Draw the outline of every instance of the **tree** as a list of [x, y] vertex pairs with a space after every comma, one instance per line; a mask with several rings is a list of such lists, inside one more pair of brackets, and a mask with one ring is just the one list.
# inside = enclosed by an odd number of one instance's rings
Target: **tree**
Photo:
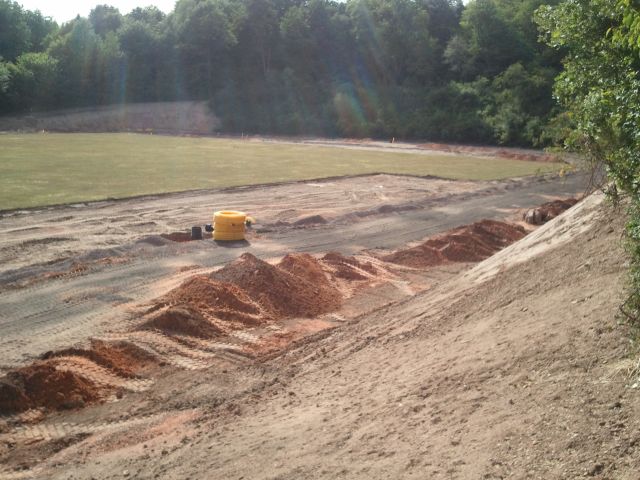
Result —
[[533, 57], [534, 52], [524, 39], [522, 33], [510, 25], [505, 15], [498, 7], [496, 0], [472, 0], [467, 6], [463, 13], [460, 25], [461, 33], [454, 37], [447, 47], [446, 58], [452, 69], [467, 78], [478, 76], [492, 77], [504, 71], [511, 65], [518, 62], [529, 62]]
[[10, 86], [11, 77], [10, 68], [10, 64], [2, 61], [0, 56], [0, 112], [4, 112], [9, 111], [10, 107], [10, 99], [8, 93]]
[[24, 11], [24, 18], [30, 33], [30, 51], [35, 52], [41, 52], [46, 50], [51, 39], [58, 27], [56, 23], [51, 18], [43, 16], [40, 11], [28, 11]]
[[154, 6], [149, 6], [145, 7], [138, 7], [133, 10], [125, 16], [128, 20], [137, 21], [147, 25], [155, 27], [158, 26], [165, 20], [166, 16], [161, 10]]
[[49, 93], [55, 87], [57, 80], [57, 61], [44, 52], [38, 53], [26, 53], [21, 55], [14, 64], [9, 64], [10, 84], [8, 92], [13, 108], [25, 110], [35, 109], [43, 109], [52, 106], [52, 99]]
[[629, 0], [568, 0], [553, 7], [542, 7], [537, 13], [536, 18], [546, 43], [567, 53], [564, 60], [565, 70], [556, 80], [555, 93], [559, 100], [570, 112], [574, 129], [567, 139], [567, 147], [583, 152], [594, 164], [594, 168], [603, 165], [614, 188], [607, 190], [615, 197], [621, 193], [629, 197], [629, 222], [627, 228], [628, 243], [631, 255], [631, 290], [627, 305], [637, 319], [640, 312], [640, 80], [640, 14], [636, 3]]
[[225, 60], [230, 48], [236, 44], [238, 28], [245, 13], [243, 6], [230, 0], [180, 0], [176, 5], [175, 11], [171, 18], [175, 31], [178, 49], [188, 89], [194, 97], [203, 99], [212, 98], [215, 89], [221, 86], [220, 66]]
[[29, 28], [25, 20], [22, 9], [19, 4], [13, 1], [5, 0], [0, 0], [0, 56], [9, 61], [14, 61], [17, 57], [31, 48], [31, 41]]
[[59, 81], [53, 93], [60, 105], [69, 106], [77, 106], [95, 103], [97, 99], [102, 97], [102, 92], [98, 90], [97, 75], [98, 57], [100, 49], [100, 38], [93, 29], [92, 25], [87, 19], [77, 18], [61, 28], [61, 34], [54, 40], [49, 48], [48, 53], [57, 60], [60, 71]]
[[116, 32], [122, 24], [122, 16], [117, 8], [107, 5], [99, 5], [92, 9], [89, 15], [89, 20], [91, 23], [95, 32], [102, 37], [104, 37], [109, 33]]

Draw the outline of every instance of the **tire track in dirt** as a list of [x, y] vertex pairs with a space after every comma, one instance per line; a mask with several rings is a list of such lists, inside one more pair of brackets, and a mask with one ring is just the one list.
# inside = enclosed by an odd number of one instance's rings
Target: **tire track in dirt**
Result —
[[[0, 434], [0, 442], [12, 444], [20, 442], [48, 442], [80, 435], [87, 435], [99, 433], [114, 433], [120, 431], [125, 431], [132, 428], [141, 428], [149, 426], [175, 414], [186, 412], [182, 410], [147, 415], [120, 421], [111, 421], [91, 423], [57, 422], [46, 422], [35, 425], [23, 425], [16, 428], [9, 434]], [[33, 468], [18, 471], [0, 468], [0, 480], [16, 480], [33, 478], [46, 472], [47, 466], [39, 465]]]
[[88, 379], [96, 384], [111, 387], [116, 387], [135, 392], [142, 392], [147, 390], [154, 384], [153, 380], [130, 379], [121, 377], [85, 358], [69, 356], [58, 360], [56, 368], [60, 370], [66, 370]]
[[[172, 365], [189, 370], [200, 370], [209, 367], [212, 361], [218, 359], [230, 360], [235, 363], [246, 363], [248, 359], [240, 354], [234, 354], [234, 350], [241, 350], [237, 345], [215, 342], [199, 343], [205, 341], [197, 340], [199, 348], [179, 342], [158, 331], [137, 331], [121, 334], [115, 334], [99, 337], [100, 340], [111, 342], [116, 341], [130, 342], [154, 356], [161, 362], [165, 362]], [[193, 344], [195, 339], [186, 340]]]
[[161, 413], [138, 417], [122, 421], [91, 423], [53, 422], [45, 422], [35, 425], [24, 425], [17, 427], [11, 434], [0, 434], [0, 441], [12, 443], [22, 440], [43, 440], [48, 441], [75, 435], [89, 433], [94, 433], [115, 430], [125, 429], [154, 422], [168, 416], [173, 412], [163, 412]]

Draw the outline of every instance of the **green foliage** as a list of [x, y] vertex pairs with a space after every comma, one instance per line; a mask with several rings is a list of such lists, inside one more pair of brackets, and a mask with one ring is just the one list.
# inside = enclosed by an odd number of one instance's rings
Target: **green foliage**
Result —
[[122, 16], [117, 8], [106, 5], [99, 5], [92, 9], [89, 15], [89, 20], [91, 23], [95, 32], [102, 37], [104, 37], [108, 34], [117, 31], [122, 24]]
[[10, 101], [15, 105], [23, 109], [31, 109], [34, 107], [46, 107], [50, 99], [48, 92], [55, 87], [57, 80], [57, 61], [51, 57], [46, 53], [26, 53], [17, 58], [16, 64], [9, 64], [9, 71], [11, 80], [9, 90]]
[[[544, 0], [470, 0], [466, 6], [459, 0], [208, 0], [179, 0], [168, 16], [155, 7], [137, 8], [124, 15], [111, 5], [97, 5], [86, 18], [77, 18], [59, 27], [38, 12], [25, 11], [15, 2], [0, 0], [0, 51], [12, 80], [0, 100], [2, 112], [98, 105], [112, 103], [207, 99], [227, 132], [241, 132], [410, 138], [515, 145], [544, 145], [556, 136], [544, 133], [547, 121], [557, 114], [550, 94], [554, 76], [561, 70], [557, 54], [538, 43], [532, 13]], [[26, 53], [46, 53], [55, 64], [52, 84], [40, 84], [43, 90], [32, 96], [36, 76], [17, 59]]]
[[8, 0], [0, 0], [0, 56], [9, 61], [13, 61], [22, 53], [28, 51], [31, 47], [31, 36], [27, 22], [20, 5], [16, 2]]
[[595, 168], [604, 166], [613, 185], [612, 191], [627, 195], [630, 200], [630, 219], [627, 231], [629, 250], [632, 256], [630, 305], [636, 315], [640, 312], [640, 79], [638, 73], [640, 66], [640, 14], [635, 2], [628, 0], [568, 0], [554, 8], [544, 7], [537, 12], [537, 20], [548, 44], [568, 52], [564, 61], [565, 69], [556, 82], [556, 95], [569, 112], [575, 130], [568, 139], [568, 147], [585, 153], [592, 161]]

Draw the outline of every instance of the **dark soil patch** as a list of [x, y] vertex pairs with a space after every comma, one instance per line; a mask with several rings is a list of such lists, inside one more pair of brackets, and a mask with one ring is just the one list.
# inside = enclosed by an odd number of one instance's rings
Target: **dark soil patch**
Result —
[[305, 217], [299, 220], [298, 220], [293, 223], [294, 226], [300, 226], [323, 225], [329, 223], [323, 216], [319, 215], [312, 215], [314, 216]]
[[192, 241], [191, 233], [185, 232], [171, 232], [173, 233], [165, 234], [161, 234], [160, 236], [165, 239], [174, 242], [179, 242], [179, 243]]

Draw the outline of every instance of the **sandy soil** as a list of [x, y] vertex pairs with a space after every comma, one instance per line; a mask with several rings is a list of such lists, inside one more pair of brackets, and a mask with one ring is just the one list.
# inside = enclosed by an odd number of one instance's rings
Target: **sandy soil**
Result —
[[375, 175], [326, 181], [294, 183], [274, 186], [237, 188], [220, 191], [205, 191], [163, 195], [111, 202], [95, 202], [88, 205], [77, 205], [33, 211], [20, 211], [6, 214], [0, 218], [0, 263], [5, 271], [36, 263], [45, 263], [72, 255], [77, 256], [89, 251], [123, 245], [146, 235], [183, 231], [191, 226], [213, 223], [213, 211], [230, 208], [248, 212], [255, 217], [261, 227], [309, 224], [336, 220], [355, 213], [362, 215], [387, 209], [388, 213], [409, 207], [413, 208], [438, 200], [448, 200], [464, 194], [475, 193], [499, 186], [499, 182], [465, 182], [386, 175]]
[[[640, 468], [640, 402], [636, 353], [629, 350], [628, 331], [614, 317], [621, 298], [625, 259], [619, 243], [624, 219], [595, 195], [492, 257], [467, 270], [463, 264], [422, 272], [422, 287], [407, 292], [419, 282], [405, 280], [403, 296], [394, 282], [409, 278], [400, 271], [384, 273], [385, 282], [368, 281], [365, 289], [356, 289], [339, 314], [282, 324], [280, 333], [300, 338], [283, 351], [263, 356], [217, 356], [200, 341], [197, 358], [194, 344], [183, 343], [182, 358], [206, 364], [195, 371], [161, 365], [155, 385], [127, 384], [127, 394], [103, 405], [47, 416], [32, 410], [0, 427], [0, 456], [8, 469], [0, 472], [5, 478], [441, 478], [600, 478], [635, 479]], [[110, 381], [97, 369], [92, 377], [96, 383]], [[180, 352], [171, 351], [163, 357], [177, 359]], [[360, 257], [357, 266], [377, 260]], [[372, 298], [386, 299], [374, 306]]]
[[[479, 184], [416, 178], [377, 176], [210, 192], [199, 192], [15, 213], [0, 219], [0, 247], [3, 263], [0, 273], [0, 372], [31, 361], [47, 351], [63, 349], [97, 335], [107, 334], [131, 321], [139, 304], [162, 294], [194, 274], [207, 272], [249, 252], [263, 259], [280, 258], [291, 252], [325, 253], [334, 250], [348, 255], [365, 251], [382, 252], [397, 249], [437, 233], [486, 218], [503, 219], [554, 198], [574, 196], [585, 191], [585, 178], [578, 175], [563, 177], [537, 177]], [[245, 243], [224, 246], [210, 241], [181, 243], [168, 240], [158, 235], [208, 221], [213, 210], [229, 206], [246, 210], [257, 217], [258, 224]], [[401, 293], [407, 290], [401, 281], [394, 290]], [[319, 214], [325, 222], [313, 220]]]

